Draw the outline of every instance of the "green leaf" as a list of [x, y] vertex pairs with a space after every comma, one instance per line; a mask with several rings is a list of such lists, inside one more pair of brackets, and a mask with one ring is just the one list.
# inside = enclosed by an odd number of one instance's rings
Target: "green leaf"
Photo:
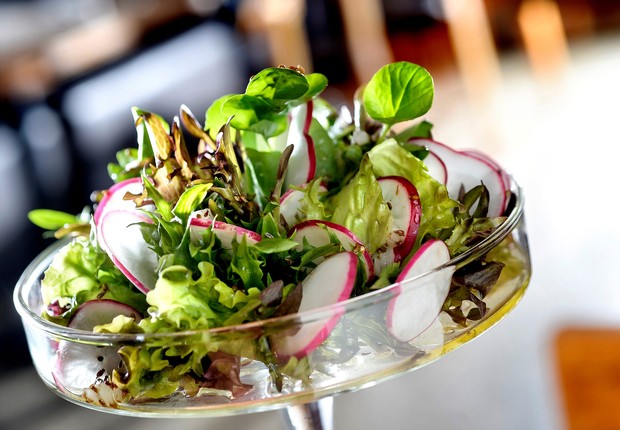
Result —
[[192, 211], [194, 211], [202, 202], [206, 197], [208, 190], [212, 187], [212, 183], [196, 184], [183, 192], [172, 211], [173, 214], [175, 215], [185, 223]]
[[283, 114], [273, 105], [261, 98], [249, 95], [235, 95], [228, 98], [221, 107], [221, 113], [228, 118], [232, 118], [231, 124], [235, 129], [252, 131], [261, 134], [267, 138], [280, 134], [287, 128], [287, 121], [286, 114]]
[[32, 223], [46, 230], [57, 230], [68, 224], [79, 222], [78, 218], [74, 215], [60, 211], [44, 209], [36, 209], [29, 212], [27, 216]]
[[267, 152], [260, 151], [250, 148], [246, 148], [246, 158], [244, 162], [246, 168], [244, 174], [245, 183], [248, 188], [248, 192], [255, 195], [255, 200], [263, 207], [269, 199], [272, 191], [276, 183], [278, 167], [280, 160], [281, 153], [273, 151]]
[[364, 156], [358, 172], [351, 180], [330, 202], [333, 212], [332, 221], [349, 229], [366, 245], [371, 253], [384, 243], [392, 218], [390, 209], [383, 199], [381, 188], [373, 173], [369, 158]]
[[307, 92], [303, 96], [300, 101], [302, 103], [310, 100], [319, 95], [327, 87], [328, 83], [327, 77], [322, 74], [318, 73], [312, 73], [305, 76], [309, 85]]
[[416, 138], [432, 138], [432, 132], [433, 124], [428, 121], [422, 121], [405, 129], [400, 132], [394, 137], [398, 142], [402, 144], [406, 143], [409, 139]]
[[279, 108], [283, 107], [286, 102], [300, 98], [306, 94], [310, 88], [308, 81], [304, 75], [291, 69], [278, 67], [279, 68], [266, 68], [251, 78], [244, 94], [270, 101], [272, 105]]
[[229, 120], [230, 116], [223, 112], [222, 108], [227, 101], [236, 94], [228, 94], [215, 100], [207, 110], [205, 116], [205, 126], [204, 128], [212, 139], [216, 139], [215, 138], [222, 126], [224, 126]]
[[364, 106], [370, 117], [389, 126], [401, 122], [417, 118], [428, 112], [432, 104], [434, 93], [433, 80], [427, 70], [420, 66], [407, 62], [396, 62], [383, 67], [369, 81], [364, 91]]
[[277, 253], [282, 252], [286, 252], [296, 248], [300, 244], [293, 240], [285, 238], [265, 238], [253, 245], [260, 253], [267, 254]]
[[265, 261], [257, 254], [256, 249], [248, 244], [245, 236], [239, 241], [233, 240], [232, 244], [233, 250], [233, 255], [232, 260], [229, 266], [229, 271], [233, 273], [240, 278], [242, 286], [247, 290], [254, 288], [262, 290], [266, 287], [262, 282], [263, 274], [262, 267]]

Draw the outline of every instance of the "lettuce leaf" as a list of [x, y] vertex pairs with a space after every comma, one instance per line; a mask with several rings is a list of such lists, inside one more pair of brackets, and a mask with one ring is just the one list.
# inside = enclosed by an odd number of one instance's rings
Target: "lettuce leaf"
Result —
[[60, 324], [66, 324], [75, 309], [81, 304], [87, 301], [99, 298], [112, 299], [126, 304], [138, 310], [145, 310], [147, 306], [144, 298], [144, 294], [136, 290], [123, 274], [119, 271], [106, 254], [84, 237], [77, 237], [61, 249], [45, 272], [45, 276], [41, 284], [41, 291], [43, 302], [48, 306], [53, 305], [64, 310], [62, 315], [50, 315], [44, 311], [44, 316], [51, 319]]
[[183, 266], [171, 266], [162, 271], [154, 289], [147, 293], [147, 301], [152, 306], [148, 311], [155, 317], [164, 321], [181, 330], [203, 329], [220, 326], [239, 308], [252, 300], [260, 301], [258, 290], [251, 290], [247, 292], [233, 289], [217, 277], [214, 265], [205, 261], [198, 263], [199, 277], [195, 281], [190, 270]]
[[391, 212], [383, 198], [381, 188], [373, 173], [374, 168], [369, 158], [365, 156], [356, 175], [329, 201], [333, 213], [331, 221], [341, 225], [352, 231], [368, 248], [371, 253], [383, 244], [391, 223]]
[[412, 155], [394, 139], [389, 139], [377, 145], [368, 152], [371, 161], [374, 174], [378, 177], [394, 175], [404, 177], [413, 183], [419, 193], [422, 210], [422, 217], [415, 248], [427, 237], [439, 237], [442, 230], [453, 227], [456, 223], [453, 211], [459, 204], [449, 197], [446, 187], [431, 177], [424, 163]]

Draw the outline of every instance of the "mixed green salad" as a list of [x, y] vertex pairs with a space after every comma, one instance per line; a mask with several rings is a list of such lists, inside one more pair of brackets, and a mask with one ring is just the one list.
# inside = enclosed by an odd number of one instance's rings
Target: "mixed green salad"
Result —
[[[210, 329], [280, 317], [372, 292], [449, 261], [489, 236], [504, 220], [511, 197], [506, 175], [499, 166], [483, 154], [455, 151], [432, 139], [432, 124], [422, 118], [430, 110], [435, 92], [431, 75], [422, 67], [405, 61], [386, 65], [356, 92], [351, 108], [337, 109], [321, 96], [328, 83], [324, 75], [287, 67], [268, 68], [252, 76], [243, 94], [228, 94], [216, 100], [207, 110], [204, 125], [184, 105], [170, 123], [155, 113], [133, 108], [138, 147], [122, 150], [107, 168], [114, 185], [94, 194], [93, 206], [76, 216], [49, 210], [34, 210], [28, 215], [34, 223], [68, 240], [47, 270], [40, 286], [45, 306], [43, 317], [57, 324], [100, 333], [164, 333]], [[212, 342], [186, 348], [161, 344], [146, 348], [128, 345], [115, 352], [122, 362], [97, 378], [118, 389], [124, 399], [162, 398], [177, 392], [196, 393], [205, 388], [224, 389], [236, 397], [251, 389], [239, 380], [240, 358], [250, 356], [267, 364], [278, 387], [283, 374], [304, 375], [308, 359], [334, 327], [334, 320], [319, 333], [300, 333], [290, 341], [258, 337], [252, 347]], [[443, 310], [459, 325], [483, 317], [486, 311], [483, 298], [502, 272], [500, 263], [481, 261], [467, 267], [468, 273], [450, 272], [444, 288], [437, 293], [434, 317]], [[417, 318], [409, 311], [420, 304], [394, 302], [383, 318], [397, 342], [407, 343], [422, 331], [403, 320]], [[70, 385], [62, 363], [54, 377], [59, 385]], [[68, 361], [72, 354], [63, 352], [62, 359]]]

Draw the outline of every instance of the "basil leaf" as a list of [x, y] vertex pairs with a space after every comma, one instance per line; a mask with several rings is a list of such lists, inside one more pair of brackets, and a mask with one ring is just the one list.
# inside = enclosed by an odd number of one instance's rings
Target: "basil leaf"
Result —
[[364, 106], [370, 117], [389, 126], [397, 123], [414, 119], [428, 112], [432, 104], [434, 93], [433, 80], [427, 70], [420, 66], [407, 62], [396, 62], [383, 67], [369, 81], [364, 91]]

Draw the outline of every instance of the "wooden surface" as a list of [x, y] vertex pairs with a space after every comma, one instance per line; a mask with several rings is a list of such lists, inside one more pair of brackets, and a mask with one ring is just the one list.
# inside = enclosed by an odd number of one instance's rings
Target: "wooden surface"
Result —
[[555, 347], [558, 377], [568, 430], [611, 430], [620, 429], [620, 329], [573, 328], [560, 331], [556, 339]]

